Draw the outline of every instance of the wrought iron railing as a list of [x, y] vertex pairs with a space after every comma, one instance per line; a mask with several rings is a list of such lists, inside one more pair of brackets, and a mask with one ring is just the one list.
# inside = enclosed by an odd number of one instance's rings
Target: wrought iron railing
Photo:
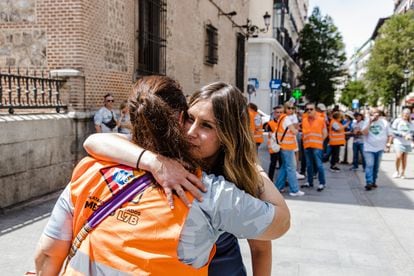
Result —
[[40, 76], [36, 76], [36, 71], [34, 71], [32, 76], [29, 75], [29, 71], [27, 69], [24, 75], [20, 74], [20, 69], [17, 69], [16, 73], [12, 73], [10, 69], [5, 73], [0, 70], [0, 109], [8, 109], [9, 114], [14, 114], [16, 109], [29, 109], [33, 110], [42, 109], [54, 109], [59, 113], [62, 109], [67, 110], [67, 106], [61, 102], [60, 95], [60, 89], [64, 81], [60, 79], [51, 77], [50, 73], [45, 77], [44, 71], [41, 71]]

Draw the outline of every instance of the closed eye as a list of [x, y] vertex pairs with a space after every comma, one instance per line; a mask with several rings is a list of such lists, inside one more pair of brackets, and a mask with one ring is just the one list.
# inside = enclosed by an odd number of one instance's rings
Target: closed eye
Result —
[[213, 129], [213, 126], [210, 124], [205, 122], [201, 125], [204, 127], [209, 129]]

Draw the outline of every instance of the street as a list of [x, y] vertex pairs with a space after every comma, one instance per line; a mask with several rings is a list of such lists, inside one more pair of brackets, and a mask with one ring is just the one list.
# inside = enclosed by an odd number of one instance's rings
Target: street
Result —
[[[377, 189], [368, 192], [364, 190], [364, 176], [362, 171], [351, 172], [348, 165], [341, 165], [342, 171], [338, 173], [326, 172], [327, 186], [324, 191], [318, 193], [315, 189], [303, 189], [306, 193], [304, 197], [294, 198], [284, 194], [290, 208], [292, 217], [290, 230], [285, 236], [273, 242], [273, 275], [414, 275], [414, 180], [414, 154], [409, 155], [406, 179], [393, 179], [391, 176], [394, 171], [394, 152], [383, 155]], [[22, 275], [26, 271], [33, 269], [33, 255], [37, 241], [46, 223], [58, 193], [56, 193], [29, 206], [8, 212], [4, 215], [0, 215], [0, 247], [2, 251], [0, 262], [2, 275]], [[251, 275], [250, 253], [246, 242], [242, 240], [241, 245], [247, 269]], [[263, 166], [267, 171], [268, 159], [266, 149], [262, 146], [259, 150]]]

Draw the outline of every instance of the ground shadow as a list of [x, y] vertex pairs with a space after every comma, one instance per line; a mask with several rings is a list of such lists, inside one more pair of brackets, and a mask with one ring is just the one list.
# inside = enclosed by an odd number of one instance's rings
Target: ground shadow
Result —
[[[306, 188], [301, 188], [307, 195], [300, 197], [292, 197], [287, 193], [283, 194], [286, 199], [316, 202], [321, 202], [343, 204], [357, 204], [363, 206], [370, 206], [390, 208], [398, 208], [414, 210], [414, 201], [406, 195], [414, 190], [414, 186], [408, 184], [412, 181], [413, 177], [408, 177], [405, 179], [393, 179], [391, 175], [394, 169], [394, 163], [395, 157], [393, 153], [388, 154], [384, 154], [377, 182], [379, 188], [369, 191], [365, 191], [365, 176], [362, 170], [356, 171], [350, 170], [351, 165], [346, 165], [340, 164], [341, 172], [335, 173], [330, 171], [328, 162], [324, 164], [327, 184], [326, 190], [319, 192], [316, 191], [318, 181], [314, 179], [314, 188], [310, 189]], [[264, 142], [259, 149], [259, 156], [263, 168], [267, 173], [270, 160], [270, 157]], [[299, 185], [304, 184], [307, 180], [300, 180]], [[275, 171], [274, 181], [277, 177], [277, 170]], [[413, 159], [414, 156], [411, 152], [409, 158]], [[412, 164], [408, 161], [408, 167]]]
[[5, 211], [5, 213], [0, 215], [0, 236], [1, 236], [32, 224], [49, 217], [58, 196], [61, 192], [52, 194], [40, 199], [35, 200], [26, 204], [23, 206], [16, 206], [15, 208]]

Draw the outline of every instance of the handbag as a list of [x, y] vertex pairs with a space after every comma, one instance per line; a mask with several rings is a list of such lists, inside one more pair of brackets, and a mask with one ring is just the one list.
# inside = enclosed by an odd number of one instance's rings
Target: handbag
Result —
[[270, 137], [269, 137], [267, 145], [269, 149], [275, 153], [279, 152], [280, 150], [280, 145], [279, 145], [277, 140], [276, 137], [275, 133], [271, 133]]
[[111, 114], [112, 116], [110, 121], [106, 123], [104, 122], [102, 122], [105, 126], [112, 130], [116, 127], [117, 123], [115, 119], [114, 120], [114, 115], [112, 111], [111, 110]]
[[[278, 153], [280, 151], [280, 147], [281, 148], [275, 132], [272, 132], [269, 139], [268, 138], [267, 144], [268, 148], [274, 153]], [[287, 127], [286, 129], [285, 129], [280, 142], [282, 142], [288, 129]], [[276, 129], [276, 132], [279, 127], [280, 123], [280, 120]]]

